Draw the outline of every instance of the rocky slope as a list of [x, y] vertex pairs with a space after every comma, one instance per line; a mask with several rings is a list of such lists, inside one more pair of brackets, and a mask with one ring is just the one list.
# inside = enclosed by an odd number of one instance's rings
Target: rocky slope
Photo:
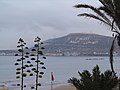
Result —
[[78, 33], [71, 33], [73, 34], [69, 34], [69, 35], [58, 38], [50, 39], [46, 41], [45, 42], [46, 53], [49, 55], [49, 54], [52, 55], [68, 55], [66, 56], [75, 55], [75, 56], [82, 55], [108, 55], [109, 51], [113, 38], [111, 37], [94, 34], [90, 34]]

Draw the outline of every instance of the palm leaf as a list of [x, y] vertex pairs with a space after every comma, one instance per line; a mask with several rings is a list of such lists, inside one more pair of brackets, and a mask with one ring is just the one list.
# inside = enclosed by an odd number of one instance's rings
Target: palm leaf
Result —
[[78, 15], [79, 16], [83, 16], [92, 18], [100, 21], [110, 26], [112, 25], [110, 24], [101, 18], [100, 18], [93, 14], [83, 13]]
[[114, 7], [113, 0], [99, 0], [103, 5], [105, 7], [113, 11], [114, 11]]
[[114, 5], [117, 10], [120, 10], [120, 0], [113, 0]]
[[[119, 32], [117, 28], [115, 28], [117, 27], [112, 25], [114, 25], [112, 21], [111, 22], [109, 18], [107, 18], [107, 16], [105, 14], [100, 11], [101, 10], [102, 10], [108, 14], [109, 14], [109, 17], [111, 13], [112, 14], [110, 10], [104, 7], [96, 8], [92, 7], [94, 6], [83, 4], [77, 4], [79, 5], [75, 5], [74, 7], [79, 8], [88, 8], [92, 10], [96, 13], [98, 14], [98, 16], [91, 13], [84, 13], [77, 15], [80, 16], [84, 16], [88, 17], [93, 18], [102, 22], [110, 26], [111, 27], [113, 28], [111, 29], [114, 33], [115, 32], [119, 34]], [[112, 19], [114, 16], [111, 15]], [[113, 18], [114, 22], [115, 22], [115, 21]]]
[[99, 9], [94, 7], [90, 5], [82, 4], [77, 4], [79, 5], [75, 5], [74, 7], [79, 8], [88, 8], [95, 12], [95, 13], [106, 21], [110, 24], [111, 24], [111, 22], [107, 17], [105, 14], [100, 11], [99, 10]]
[[103, 11], [109, 16], [113, 18], [114, 18], [113, 10], [111, 11], [110, 9], [103, 6], [102, 6], [98, 8], [98, 10], [102, 10]]

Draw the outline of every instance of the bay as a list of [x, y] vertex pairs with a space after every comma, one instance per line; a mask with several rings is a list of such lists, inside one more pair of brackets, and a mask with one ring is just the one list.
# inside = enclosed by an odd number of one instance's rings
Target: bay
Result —
[[[51, 76], [51, 72], [53, 72], [54, 78], [55, 79], [53, 83], [56, 85], [67, 84], [67, 80], [68, 80], [73, 77], [75, 77], [79, 78], [78, 71], [82, 72], [84, 70], [89, 70], [91, 72], [94, 66], [95, 68], [96, 64], [99, 65], [100, 69], [102, 72], [108, 69], [110, 69], [109, 58], [110, 57], [103, 57], [101, 56], [97, 57], [93, 56], [71, 57], [52, 57], [48, 56], [46, 60], [42, 61], [45, 63], [45, 67], [48, 69], [44, 70], [44, 74], [42, 79], [39, 81], [43, 84], [42, 85], [43, 90], [50, 90]], [[20, 82], [20, 80], [18, 80], [14, 77], [16, 77], [16, 66], [14, 65], [16, 61], [17, 58], [14, 56], [0, 56], [0, 84], [5, 84], [9, 87], [13, 89], [10, 90], [18, 90], [13, 86], [16, 84]], [[118, 76], [120, 76], [120, 62], [119, 57], [115, 57], [114, 65], [115, 71], [116, 71]], [[29, 82], [24, 82], [30, 85], [32, 85], [35, 79], [34, 77], [30, 78], [25, 78], [27, 79], [25, 80]]]

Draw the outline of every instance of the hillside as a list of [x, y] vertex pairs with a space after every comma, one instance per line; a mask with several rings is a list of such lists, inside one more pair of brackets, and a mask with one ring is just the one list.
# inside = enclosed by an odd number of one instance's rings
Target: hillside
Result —
[[69, 35], [58, 38], [50, 39], [46, 41], [45, 42], [46, 53], [49, 55], [66, 55], [68, 56], [73, 55], [77, 56], [82, 55], [108, 55], [109, 51], [113, 38], [112, 37], [104, 36], [95, 34], [91, 34], [75, 33], [71, 33], [73, 34], [69, 34]]
[[[104, 36], [96, 34], [92, 34], [76, 33], [73, 33], [69, 34], [65, 36], [57, 38], [51, 39], [44, 41], [45, 52], [44, 50], [45, 55], [54, 56], [89, 56], [87, 55], [94, 56], [104, 56], [109, 55], [109, 50], [111, 46], [113, 38], [108, 36]], [[14, 55], [16, 52], [16, 50], [0, 50], [0, 55]], [[119, 53], [114, 53], [117, 54]], [[117, 49], [116, 51], [118, 51]]]

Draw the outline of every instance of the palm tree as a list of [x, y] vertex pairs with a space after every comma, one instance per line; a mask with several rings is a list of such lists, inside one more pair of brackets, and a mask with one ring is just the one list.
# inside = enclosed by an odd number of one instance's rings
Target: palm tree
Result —
[[120, 46], [120, 0], [99, 0], [99, 1], [101, 4], [100, 8], [99, 6], [98, 8], [90, 5], [84, 4], [79, 4], [74, 6], [77, 8], [83, 8], [92, 10], [94, 12], [82, 13], [81, 13], [77, 16], [83, 16], [92, 18], [102, 22], [103, 23], [111, 27], [111, 31], [115, 34], [114, 37], [112, 45], [110, 51], [110, 62], [112, 71], [115, 76], [115, 72], [113, 68], [113, 57], [114, 43], [116, 38], [119, 46]]

